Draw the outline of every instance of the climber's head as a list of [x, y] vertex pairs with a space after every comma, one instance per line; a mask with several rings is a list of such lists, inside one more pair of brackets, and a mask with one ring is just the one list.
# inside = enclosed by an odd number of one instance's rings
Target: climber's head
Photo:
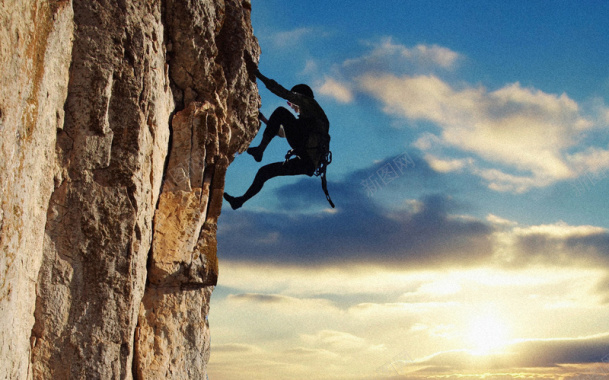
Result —
[[292, 87], [291, 91], [311, 98], [315, 98], [312, 90], [308, 85], [304, 84], [299, 84]]

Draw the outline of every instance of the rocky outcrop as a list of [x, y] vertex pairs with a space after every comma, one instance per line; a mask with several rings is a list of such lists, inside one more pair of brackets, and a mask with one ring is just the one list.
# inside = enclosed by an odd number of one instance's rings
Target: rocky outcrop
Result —
[[26, 379], [30, 367], [30, 338], [33, 324], [38, 276], [41, 265], [49, 200], [54, 189], [54, 173], [56, 169], [55, 148], [57, 132], [64, 125], [64, 105], [67, 93], [68, 75], [73, 27], [71, 6], [57, 2], [52, 3], [34, 0], [7, 0], [0, 3], [0, 265], [0, 375], [4, 379]]
[[256, 133], [259, 102], [256, 84], [246, 70], [247, 59], [257, 60], [259, 49], [250, 24], [251, 2], [224, 0], [145, 0], [137, 1], [93, 0], [7, 0], [0, 4], [1, 35], [0, 146], [3, 159], [0, 163], [0, 325], [5, 326], [0, 333], [0, 375], [12, 379], [37, 378], [108, 379], [112, 378], [173, 379], [205, 379], [210, 340], [207, 318], [211, 293], [217, 280], [216, 225], [221, 209], [225, 172], [235, 153], [244, 149]]

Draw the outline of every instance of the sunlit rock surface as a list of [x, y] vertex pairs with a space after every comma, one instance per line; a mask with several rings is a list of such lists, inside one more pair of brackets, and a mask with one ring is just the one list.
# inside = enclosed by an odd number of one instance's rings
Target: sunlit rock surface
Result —
[[246, 59], [258, 60], [259, 49], [250, 24], [250, 1], [147, 0], [135, 1], [95, 0], [6, 0], [0, 3], [0, 202], [0, 377], [8, 379], [109, 379], [113, 378], [188, 379], [205, 378], [210, 345], [208, 321], [209, 299], [218, 276], [216, 249], [216, 225], [221, 209], [225, 172], [235, 153], [245, 149], [257, 131], [259, 99], [256, 85], [246, 70]]

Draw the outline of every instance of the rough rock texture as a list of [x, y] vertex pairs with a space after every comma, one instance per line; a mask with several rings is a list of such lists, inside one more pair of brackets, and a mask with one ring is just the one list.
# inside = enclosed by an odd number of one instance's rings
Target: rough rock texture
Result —
[[225, 172], [235, 153], [244, 149], [256, 133], [259, 102], [256, 84], [246, 70], [246, 59], [259, 57], [259, 49], [250, 25], [250, 1], [209, 0], [1, 0], [0, 5], [0, 152], [0, 323], [0, 343], [0, 378], [21, 379], [124, 379], [205, 379], [210, 342], [207, 318], [211, 293], [217, 280], [216, 225], [220, 213]]
[[0, 378], [25, 379], [30, 367], [30, 337], [33, 324], [38, 272], [41, 266], [43, 243], [49, 200], [54, 188], [56, 130], [64, 124], [64, 103], [66, 99], [72, 35], [72, 7], [64, 2], [50, 2], [34, 0], [2, 0], [0, 6], [0, 293]]

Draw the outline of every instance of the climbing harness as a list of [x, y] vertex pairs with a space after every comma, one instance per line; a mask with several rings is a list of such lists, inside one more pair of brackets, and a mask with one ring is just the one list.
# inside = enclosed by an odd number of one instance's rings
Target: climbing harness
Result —
[[314, 174], [321, 177], [322, 184], [322, 188], [325, 194], [327, 200], [332, 208], [336, 208], [330, 197], [327, 187], [326, 171], [327, 167], [332, 161], [332, 152], [328, 151], [320, 163]]
[[[329, 144], [324, 144], [323, 146], [313, 147], [307, 149], [316, 149], [323, 148], [325, 153], [321, 158], [313, 174], [314, 175], [321, 178], [322, 190], [323, 190], [327, 200], [332, 208], [336, 208], [329, 194], [327, 187], [327, 180], [326, 175], [327, 167], [332, 161], [332, 153], [329, 149]], [[290, 149], [286, 154], [284, 164], [288, 162], [292, 157], [296, 157], [301, 158], [294, 149]]]

